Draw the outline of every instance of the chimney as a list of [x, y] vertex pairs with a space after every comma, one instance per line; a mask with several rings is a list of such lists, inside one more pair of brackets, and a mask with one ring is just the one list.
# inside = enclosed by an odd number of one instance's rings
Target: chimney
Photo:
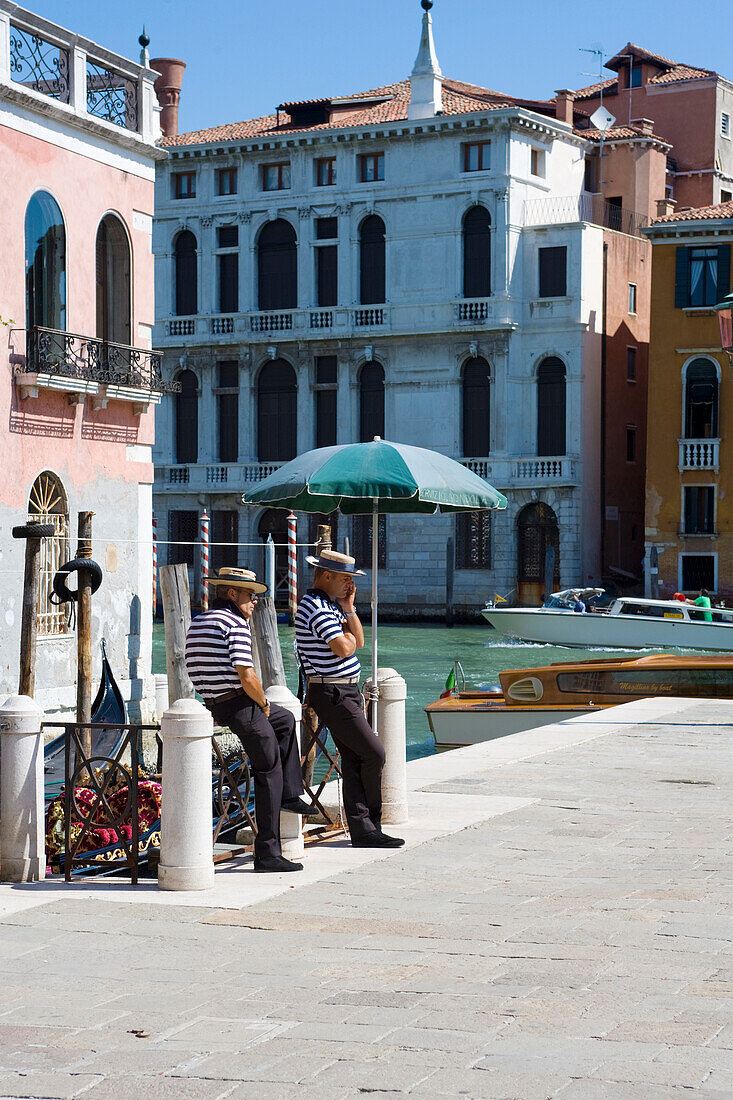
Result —
[[676, 201], [666, 197], [661, 199], [656, 199], [656, 217], [660, 218], [674, 213], [676, 205]]
[[573, 126], [574, 92], [568, 89], [555, 90], [555, 114], [557, 119], [566, 123]]
[[442, 74], [438, 61], [434, 43], [430, 10], [433, 5], [433, 0], [421, 0], [421, 5], [424, 10], [422, 21], [422, 31], [419, 50], [410, 79], [411, 93], [408, 114], [409, 120], [431, 118], [442, 112]]
[[157, 58], [150, 61], [150, 67], [161, 75], [154, 82], [154, 87], [161, 109], [161, 129], [165, 137], [172, 137], [178, 135], [178, 116], [181, 87], [186, 63], [181, 60], [166, 58]]
[[653, 135], [654, 129], [654, 120], [643, 118], [633, 119], [631, 124], [638, 127], [643, 134]]

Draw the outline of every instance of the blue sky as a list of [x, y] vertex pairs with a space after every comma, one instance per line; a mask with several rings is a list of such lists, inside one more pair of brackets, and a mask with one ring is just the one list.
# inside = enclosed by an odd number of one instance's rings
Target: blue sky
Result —
[[[279, 102], [355, 92], [408, 77], [418, 47], [421, 9], [417, 0], [199, 0], [70, 0], [24, 0], [30, 9], [129, 57], [138, 57], [137, 38], [144, 21], [151, 39], [151, 56], [179, 57], [188, 62], [181, 102], [180, 129], [185, 130], [254, 117], [272, 111]], [[492, 0], [435, 0], [433, 13], [438, 55], [444, 74], [522, 96], [548, 98], [556, 88], [593, 83], [598, 60], [579, 51], [581, 47], [601, 47], [612, 55], [630, 40], [667, 57], [717, 71], [733, 80], [730, 14], [721, 18], [724, 4], [698, 0], [693, 11], [679, 0], [669, 0], [666, 4], [621, 0], [612, 5], [591, 2], [581, 5], [564, 0], [500, 4]]]

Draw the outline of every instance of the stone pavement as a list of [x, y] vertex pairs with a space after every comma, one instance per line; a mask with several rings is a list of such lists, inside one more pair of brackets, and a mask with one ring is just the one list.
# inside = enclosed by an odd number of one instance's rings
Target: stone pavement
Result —
[[[413, 839], [413, 847], [298, 883], [276, 882], [250, 905], [250, 885], [265, 877], [236, 872], [238, 905], [230, 882], [226, 895], [168, 895], [88, 889], [0, 888], [0, 1097], [180, 1098], [348, 1098], [369, 1094], [423, 1098], [622, 1098], [733, 1095], [733, 958], [730, 916], [731, 762], [733, 703], [648, 700], [596, 716], [410, 764], [411, 802], [474, 806], [468, 828], [456, 825]], [[483, 798], [488, 808], [482, 818], [474, 808]]]

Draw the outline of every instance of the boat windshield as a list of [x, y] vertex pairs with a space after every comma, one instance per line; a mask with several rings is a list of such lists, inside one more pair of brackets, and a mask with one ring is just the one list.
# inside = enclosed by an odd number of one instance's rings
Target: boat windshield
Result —
[[587, 607], [593, 607], [597, 601], [605, 595], [604, 590], [597, 588], [571, 588], [553, 593], [542, 606], [547, 609], [573, 610], [574, 602], [573, 596], [577, 596]]

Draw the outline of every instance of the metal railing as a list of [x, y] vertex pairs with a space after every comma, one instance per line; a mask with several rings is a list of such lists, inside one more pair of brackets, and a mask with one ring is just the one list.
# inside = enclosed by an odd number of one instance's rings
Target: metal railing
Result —
[[586, 222], [630, 235], [641, 236], [641, 230], [651, 223], [647, 216], [607, 202], [599, 195], [584, 193], [576, 196], [549, 197], [525, 200], [524, 206], [523, 223], [525, 227], [578, 222]]
[[719, 469], [719, 449], [720, 439], [679, 439], [679, 470], [700, 469]]
[[26, 365], [16, 367], [15, 374], [29, 373], [50, 375], [156, 392], [180, 392], [180, 383], [164, 381], [161, 371], [162, 355], [157, 352], [39, 326], [35, 326], [27, 332]]

